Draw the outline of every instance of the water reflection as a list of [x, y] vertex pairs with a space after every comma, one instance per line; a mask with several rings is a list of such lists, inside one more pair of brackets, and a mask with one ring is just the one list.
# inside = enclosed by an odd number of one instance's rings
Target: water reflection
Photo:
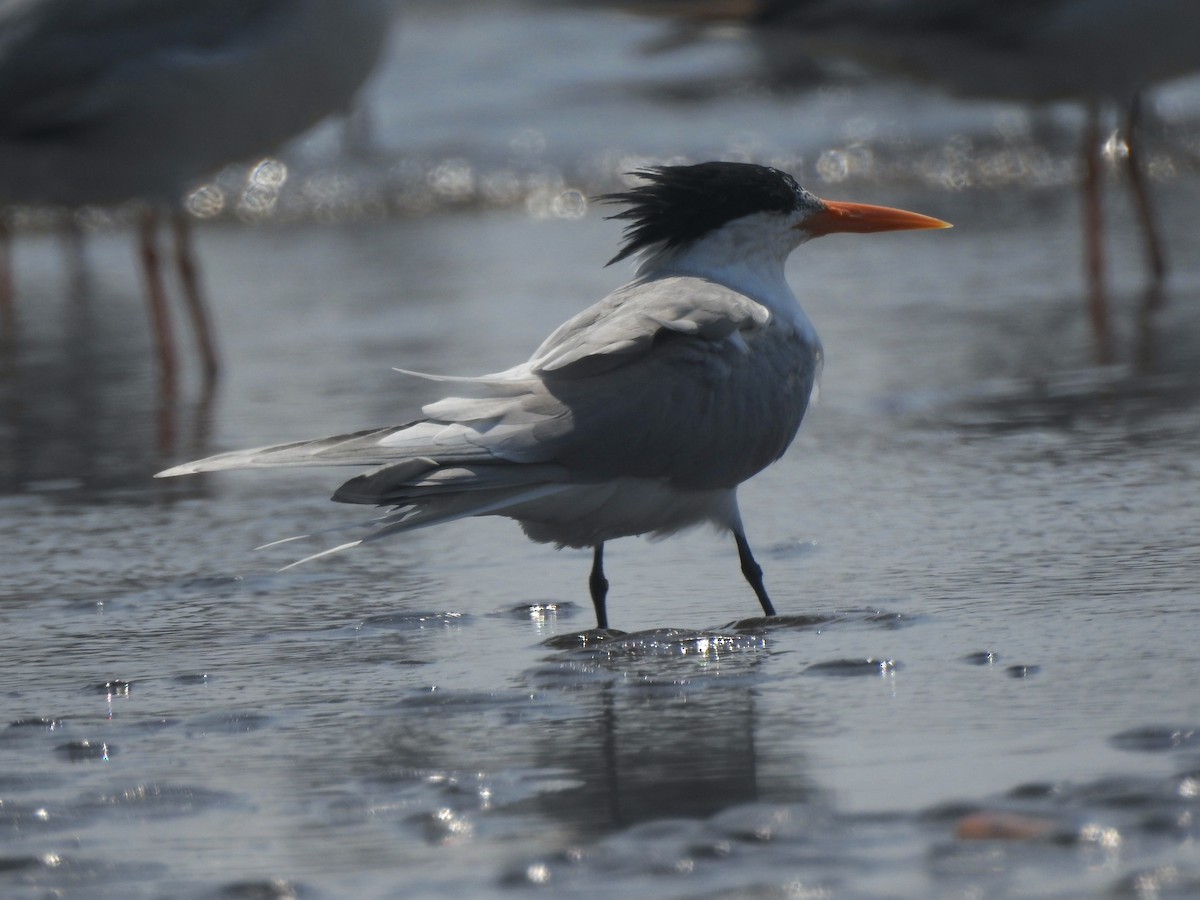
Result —
[[[590, 653], [557, 653], [525, 676], [533, 692], [520, 699], [520, 694], [417, 696], [402, 704], [396, 724], [384, 739], [385, 751], [373, 761], [378, 773], [370, 778], [403, 786], [416, 774], [453, 773], [461, 784], [464, 773], [479, 773], [482, 779], [501, 782], [514, 771], [529, 773], [531, 789], [487, 788], [485, 800], [476, 786], [461, 796], [458, 812], [470, 815], [498, 803], [505, 814], [535, 813], [554, 822], [569, 841], [590, 841], [641, 822], [706, 818], [731, 807], [766, 799], [773, 803], [809, 801], [819, 795], [806, 773], [803, 758], [793, 759], [785, 775], [762, 779], [757, 743], [760, 724], [755, 692], [757, 673], [766, 655], [758, 639], [736, 638], [746, 648], [706, 660], [688, 652], [690, 637], [670, 646], [657, 634], [623, 640], [627, 648], [655, 646], [650, 657], [630, 650], [613, 659]], [[490, 721], [487, 728], [479, 728], [480, 713]]]
[[0, 492], [146, 490], [155, 466], [185, 450], [203, 451], [207, 446], [216, 395], [211, 382], [199, 387], [195, 395], [185, 398], [164, 389], [145, 348], [140, 305], [92, 280], [85, 265], [72, 266], [60, 296], [48, 285], [29, 297], [31, 308], [11, 329], [0, 346], [0, 410], [4, 410], [0, 439], [5, 446], [0, 465]]
[[[1123, 298], [1130, 313], [1114, 355], [1119, 364], [1084, 369], [1061, 367], [1020, 375], [1008, 366], [1011, 377], [987, 379], [962, 392], [953, 390], [931, 400], [936, 408], [931, 417], [969, 436], [987, 437], [1031, 431], [1054, 432], [1070, 435], [1074, 448], [1118, 445], [1188, 438], [1200, 417], [1200, 376], [1195, 364], [1200, 358], [1200, 333], [1193, 328], [1200, 299], [1182, 291], [1167, 294], [1157, 287]], [[896, 410], [905, 411], [902, 400]]]

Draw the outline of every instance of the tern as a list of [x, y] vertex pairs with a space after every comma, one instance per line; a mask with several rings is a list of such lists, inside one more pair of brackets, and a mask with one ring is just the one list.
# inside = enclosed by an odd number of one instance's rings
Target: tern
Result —
[[340, 485], [332, 500], [389, 507], [367, 536], [308, 557], [305, 561], [380, 538], [469, 516], [497, 515], [515, 519], [531, 540], [594, 551], [589, 587], [598, 629], [608, 628], [604, 543], [634, 534], [661, 537], [705, 522], [734, 535], [742, 571], [768, 617], [776, 614], [745, 534], [736, 496], [738, 486], [783, 455], [800, 427], [824, 356], [819, 338], [785, 279], [785, 261], [796, 246], [821, 235], [951, 227], [941, 220], [902, 210], [819, 199], [782, 171], [749, 163], [710, 162], [640, 169], [641, 184], [597, 199], [628, 207], [610, 218], [627, 220], [623, 245], [609, 264], [637, 255], [636, 278], [555, 329], [528, 361], [501, 372], [472, 378], [405, 373], [453, 385], [457, 393], [423, 407], [423, 417], [406, 424], [327, 438], [222, 454], [159, 472], [160, 477], [239, 468], [340, 465], [373, 467]]
[[[215, 377], [218, 361], [190, 247], [186, 216], [179, 209], [180, 197], [224, 166], [266, 154], [331, 114], [344, 111], [379, 59], [393, 10], [389, 0], [61, 0], [5, 0], [0, 3], [0, 203], [75, 208], [143, 200], [148, 206], [140, 228], [140, 254], [163, 380], [172, 384], [177, 366], [155, 235], [158, 209], [172, 208], [179, 273], [207, 379]], [[11, 319], [11, 284], [0, 286], [0, 313]]]

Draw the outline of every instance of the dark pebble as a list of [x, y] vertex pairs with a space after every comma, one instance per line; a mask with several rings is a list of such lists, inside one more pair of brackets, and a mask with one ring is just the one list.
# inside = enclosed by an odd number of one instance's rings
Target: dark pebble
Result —
[[899, 663], [890, 659], [879, 660], [870, 658], [864, 659], [845, 659], [822, 662], [813, 664], [805, 670], [805, 674], [812, 674], [841, 677], [858, 676], [876, 676], [892, 673], [900, 667]]
[[61, 730], [65, 726], [65, 721], [61, 719], [42, 717], [29, 717], [15, 720], [10, 723], [10, 727], [17, 728], [30, 728], [51, 731]]
[[1109, 738], [1109, 743], [1116, 748], [1129, 751], [1148, 752], [1160, 752], [1193, 746], [1200, 742], [1200, 735], [1194, 727], [1160, 726], [1144, 726], [1123, 731]]
[[99, 760], [105, 760], [116, 753], [116, 748], [106, 742], [94, 742], [87, 740], [80, 740], [58, 745], [55, 750], [66, 757], [72, 762]]
[[1039, 673], [1041, 668], [1039, 665], [1012, 665], [1005, 670], [1008, 675], [1013, 678], [1025, 678]]
[[988, 650], [984, 650], [970, 653], [963, 657], [963, 661], [969, 664], [980, 666], [991, 665], [995, 663], [999, 660], [999, 656], [995, 652]]
[[1007, 796], [1013, 799], [1041, 799], [1051, 797], [1060, 793], [1060, 786], [1051, 782], [1032, 782], [1018, 785], [1007, 792]]
[[204, 685], [209, 683], [211, 676], [207, 673], [193, 673], [174, 676], [173, 681], [180, 684], [187, 685]]

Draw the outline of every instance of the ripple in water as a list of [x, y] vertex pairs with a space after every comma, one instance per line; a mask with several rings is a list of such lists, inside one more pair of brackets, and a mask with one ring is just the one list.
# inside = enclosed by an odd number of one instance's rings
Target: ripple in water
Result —
[[114, 792], [98, 794], [84, 799], [80, 808], [103, 812], [107, 814], [120, 813], [136, 820], [170, 818], [192, 815], [216, 808], [233, 808], [239, 804], [234, 795], [197, 786], [147, 783], [132, 786]]
[[728, 654], [766, 649], [766, 639], [757, 635], [733, 634], [666, 628], [626, 634], [601, 641], [594, 646], [573, 651], [574, 657], [601, 660], [634, 660], [649, 657], [683, 657], [687, 656], [717, 659]]
[[396, 630], [401, 631], [453, 627], [470, 621], [470, 616], [459, 612], [404, 611], [400, 612], [377, 614], [364, 618], [358, 627], [360, 629]]
[[256, 731], [264, 727], [271, 721], [270, 717], [262, 714], [249, 712], [221, 712], [201, 716], [191, 720], [187, 724], [188, 737], [195, 737], [210, 733], [223, 734], [240, 734]]

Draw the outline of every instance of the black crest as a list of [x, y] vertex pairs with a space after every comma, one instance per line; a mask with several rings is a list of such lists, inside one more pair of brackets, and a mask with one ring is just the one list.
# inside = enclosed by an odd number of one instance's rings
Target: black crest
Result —
[[631, 220], [624, 233], [624, 244], [609, 264], [615, 263], [643, 249], [661, 243], [668, 248], [684, 245], [733, 220], [757, 212], [789, 213], [797, 209], [804, 193], [791, 176], [778, 170], [754, 164], [727, 162], [707, 162], [695, 165], [651, 167], [634, 172], [648, 182], [628, 191], [602, 195], [596, 198], [600, 202], [629, 204], [629, 208], [607, 218]]

